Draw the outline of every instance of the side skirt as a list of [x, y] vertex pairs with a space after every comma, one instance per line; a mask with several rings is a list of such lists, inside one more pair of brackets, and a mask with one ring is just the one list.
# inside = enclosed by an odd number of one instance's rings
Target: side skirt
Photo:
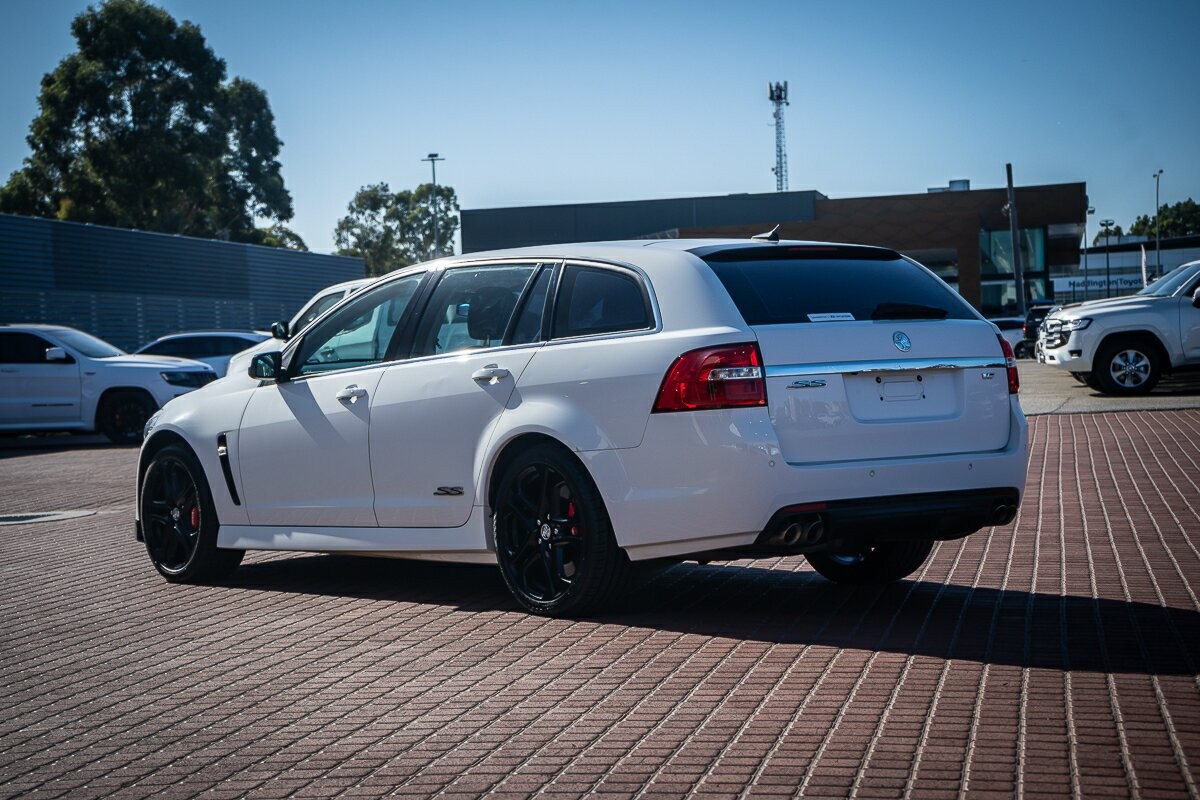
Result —
[[482, 507], [475, 506], [467, 522], [458, 528], [418, 528], [222, 525], [218, 532], [217, 547], [230, 549], [317, 552], [347, 552], [415, 558], [425, 557], [440, 560], [479, 563], [479, 555], [490, 555], [487, 515]]

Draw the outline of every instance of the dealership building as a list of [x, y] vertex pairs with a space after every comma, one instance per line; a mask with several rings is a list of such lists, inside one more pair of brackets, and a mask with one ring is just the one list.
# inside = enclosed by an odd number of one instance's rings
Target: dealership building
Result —
[[[984, 313], [995, 316], [1015, 313], [1017, 296], [1005, 189], [970, 189], [968, 181], [957, 181], [919, 194], [831, 199], [817, 191], [806, 191], [601, 203], [465, 210], [461, 211], [463, 252], [570, 242], [639, 238], [747, 238], [779, 226], [780, 238], [878, 245], [892, 248], [927, 265]], [[1078, 274], [1087, 200], [1083, 182], [1015, 188], [1023, 269], [1030, 300], [1054, 299], [1054, 278]]]

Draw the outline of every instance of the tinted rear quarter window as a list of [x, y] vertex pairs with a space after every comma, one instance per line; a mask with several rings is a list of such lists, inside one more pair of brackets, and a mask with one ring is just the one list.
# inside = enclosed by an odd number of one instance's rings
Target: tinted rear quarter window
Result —
[[765, 249], [721, 251], [704, 256], [749, 325], [791, 324], [842, 320], [903, 319], [977, 319], [969, 306], [942, 282], [924, 270], [889, 251], [864, 248], [830, 248], [828, 254], [819, 249]]
[[564, 270], [554, 321], [553, 337], [560, 338], [645, 329], [651, 327], [651, 316], [641, 284], [633, 275], [615, 270], [569, 265]]

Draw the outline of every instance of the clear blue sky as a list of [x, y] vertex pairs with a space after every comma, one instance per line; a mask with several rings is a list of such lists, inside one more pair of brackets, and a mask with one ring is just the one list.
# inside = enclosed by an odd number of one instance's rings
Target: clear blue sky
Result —
[[[1200, 0], [1005, 2], [651, 2], [453, 2], [269, 0], [161, 0], [174, 17], [196, 22], [230, 71], [266, 89], [284, 145], [281, 161], [297, 214], [290, 224], [314, 250], [332, 250], [332, 229], [358, 186], [381, 181], [406, 189], [430, 179], [425, 154], [439, 151], [438, 180], [456, 188], [463, 208], [656, 198], [774, 190], [774, 137], [767, 82], [789, 80], [791, 104], [786, 113], [790, 187], [844, 197], [922, 192], [956, 178], [970, 178], [973, 188], [1002, 187], [1008, 160], [1019, 185], [1086, 181], [1097, 220], [1109, 216], [1125, 227], [1154, 207], [1153, 171], [1162, 167], [1161, 201], [1200, 200]], [[41, 78], [75, 47], [68, 28], [87, 0], [0, 0], [0, 181], [22, 163]]]

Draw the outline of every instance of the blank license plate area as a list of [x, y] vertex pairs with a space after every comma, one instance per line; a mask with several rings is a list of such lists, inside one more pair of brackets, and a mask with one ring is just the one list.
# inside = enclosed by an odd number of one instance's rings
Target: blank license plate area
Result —
[[958, 415], [961, 409], [962, 383], [960, 370], [931, 370], [927, 371], [867, 373], [845, 376], [845, 384], [849, 406], [854, 417], [861, 421], [944, 418]]

